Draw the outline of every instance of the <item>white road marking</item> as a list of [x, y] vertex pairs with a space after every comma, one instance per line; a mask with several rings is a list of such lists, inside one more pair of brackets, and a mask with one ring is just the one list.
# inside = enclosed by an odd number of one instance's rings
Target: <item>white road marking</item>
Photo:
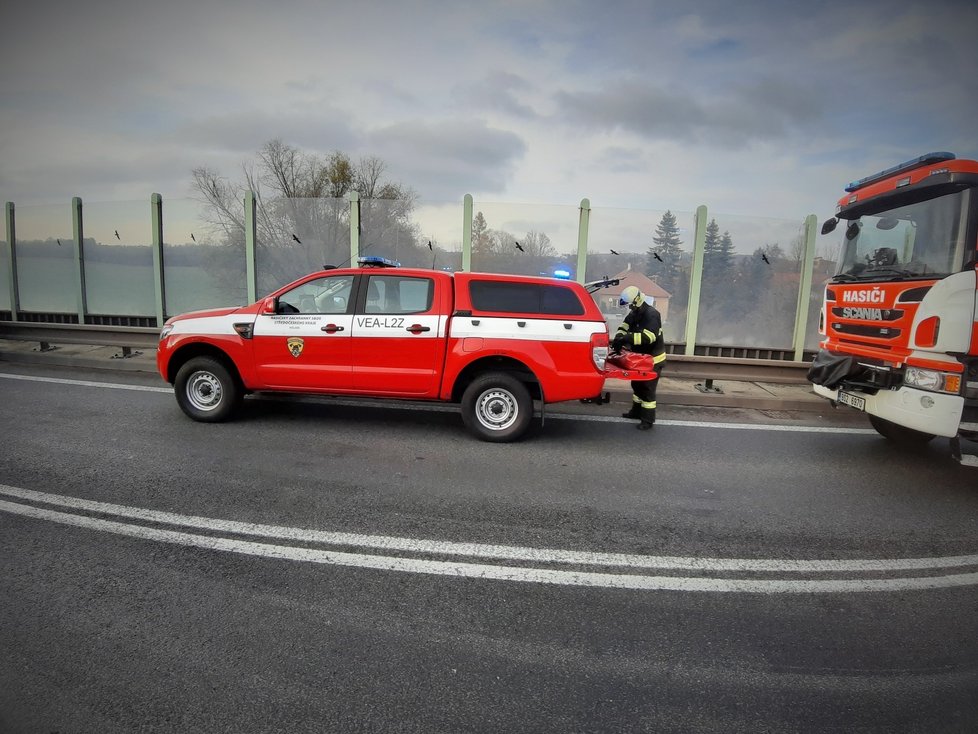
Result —
[[[149, 540], [291, 560], [405, 572], [521, 581], [525, 582], [653, 590], [776, 593], [891, 591], [941, 588], [978, 584], [978, 572], [932, 576], [873, 579], [748, 579], [688, 577], [664, 577], [537, 568], [514, 567], [301, 548], [195, 534], [117, 522], [0, 500], [0, 510], [28, 517]], [[837, 561], [766, 560], [659, 557], [457, 543], [315, 531], [195, 517], [98, 502], [0, 485], [0, 493], [27, 500], [184, 527], [289, 540], [441, 555], [472, 556], [497, 559], [615, 567], [623, 569], [689, 570], [702, 572], [763, 571], [783, 573], [933, 571], [978, 565], [978, 555], [935, 558]]]
[[75, 380], [37, 376], [33, 376], [14, 374], [0, 373], [0, 377], [8, 379], [38, 382], [102, 388], [139, 391], [165, 393], [172, 393], [172, 388], [168, 387], [160, 387], [133, 385], [129, 384], [92, 381]]
[[[661, 419], [656, 425], [739, 430], [774, 431], [788, 432], [855, 435], [877, 435], [874, 429], [847, 427], [784, 425], [780, 424], [753, 424]], [[0, 373], [0, 378], [80, 386], [172, 394], [173, 388], [65, 379], [4, 373]], [[283, 394], [271, 398], [277, 400], [308, 401], [323, 401], [331, 404], [358, 407], [378, 404], [376, 402], [359, 400], [352, 398], [338, 398], [310, 395]], [[437, 412], [458, 412], [456, 407], [438, 403], [424, 404], [419, 403], [403, 404], [395, 400], [384, 403], [385, 409]], [[571, 421], [621, 423], [621, 417], [547, 412], [547, 420], [567, 420]]]

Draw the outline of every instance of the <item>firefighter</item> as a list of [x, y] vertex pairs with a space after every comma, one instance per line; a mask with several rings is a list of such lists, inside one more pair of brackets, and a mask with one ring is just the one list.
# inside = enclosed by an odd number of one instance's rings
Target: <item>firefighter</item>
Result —
[[[652, 298], [647, 298], [636, 286], [628, 286], [621, 292], [619, 304], [623, 306], [627, 305], [629, 310], [623, 322], [619, 327], [612, 342], [613, 351], [621, 351], [624, 347], [637, 353], [652, 355], [656, 372], [660, 376], [666, 357], [662, 328], [661, 315], [654, 307]], [[624, 418], [639, 419], [638, 430], [647, 430], [652, 428], [655, 422], [657, 376], [655, 380], [631, 382], [633, 392], [631, 410], [622, 414]]]

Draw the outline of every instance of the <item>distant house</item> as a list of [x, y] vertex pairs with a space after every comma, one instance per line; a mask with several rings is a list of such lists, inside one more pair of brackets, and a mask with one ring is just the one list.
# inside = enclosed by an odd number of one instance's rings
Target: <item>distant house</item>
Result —
[[612, 277], [620, 280], [619, 286], [602, 289], [591, 295], [603, 314], [617, 318], [619, 323], [624, 314], [624, 307], [619, 305], [619, 297], [623, 289], [629, 286], [635, 286], [647, 296], [654, 300], [654, 306], [660, 312], [664, 324], [668, 319], [669, 303], [671, 295], [656, 283], [640, 272], [632, 270], [630, 264], [628, 269]]

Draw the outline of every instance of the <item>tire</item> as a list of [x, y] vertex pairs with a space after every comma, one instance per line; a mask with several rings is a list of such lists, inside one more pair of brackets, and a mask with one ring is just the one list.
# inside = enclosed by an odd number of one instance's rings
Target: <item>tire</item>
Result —
[[497, 372], [480, 375], [466, 389], [461, 400], [461, 412], [464, 424], [479, 439], [490, 442], [511, 442], [520, 439], [529, 427], [533, 416], [533, 402], [528, 390], [524, 384], [509, 374]]
[[219, 360], [209, 357], [196, 357], [184, 364], [178, 372], [174, 384], [176, 400], [185, 414], [196, 421], [205, 422], [219, 422], [227, 420], [234, 414], [242, 399], [242, 390], [228, 368]]
[[922, 432], [893, 423], [874, 415], [869, 415], [870, 423], [876, 431], [886, 438], [902, 446], [909, 447], [922, 446], [934, 439], [935, 435]]

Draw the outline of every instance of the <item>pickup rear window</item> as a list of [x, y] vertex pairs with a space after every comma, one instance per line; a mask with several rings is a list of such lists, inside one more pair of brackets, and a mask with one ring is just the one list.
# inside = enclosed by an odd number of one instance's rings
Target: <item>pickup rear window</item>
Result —
[[486, 312], [519, 313], [533, 313], [551, 315], [576, 316], [585, 314], [585, 309], [578, 296], [574, 291], [565, 286], [530, 283], [518, 283], [502, 281], [487, 281], [473, 280], [470, 284], [470, 295], [473, 309]]

